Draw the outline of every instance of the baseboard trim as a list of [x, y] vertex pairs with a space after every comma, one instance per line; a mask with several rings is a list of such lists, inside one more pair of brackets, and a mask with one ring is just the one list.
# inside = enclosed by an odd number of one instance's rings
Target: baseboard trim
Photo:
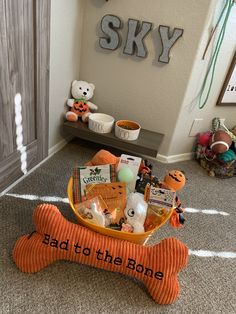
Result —
[[62, 140], [55, 145], [49, 149], [48, 154], [49, 157], [53, 156], [53, 155], [59, 151], [71, 140], [72, 140], [73, 136], [71, 136], [67, 137], [68, 138]]
[[176, 155], [165, 156], [165, 155], [158, 154], [156, 158], [157, 160], [158, 161], [164, 163], [173, 163], [183, 161], [192, 160], [194, 156], [194, 154], [192, 151], [191, 153], [187, 153]]

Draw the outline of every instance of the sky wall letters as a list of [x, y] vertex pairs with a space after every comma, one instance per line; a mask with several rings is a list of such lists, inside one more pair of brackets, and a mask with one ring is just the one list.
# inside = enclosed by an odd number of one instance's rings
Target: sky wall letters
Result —
[[[137, 57], [146, 58], [148, 53], [144, 41], [144, 39], [149, 33], [152, 29], [153, 25], [151, 22], [147, 22], [143, 21], [142, 24], [140, 21], [133, 19], [128, 19], [128, 30], [124, 48], [122, 53], [129, 55], [136, 55]], [[118, 32], [119, 29], [123, 28], [123, 24], [120, 18], [114, 15], [109, 14], [104, 16], [101, 21], [101, 30], [106, 37], [99, 37], [99, 44], [101, 48], [111, 50], [115, 50], [121, 46], [122, 40], [120, 35]], [[171, 49], [176, 42], [183, 34], [183, 29], [178, 28], [174, 28], [172, 35], [169, 26], [160, 25], [158, 30], [161, 38], [162, 46], [162, 52], [158, 59], [159, 62], [165, 63], [169, 63], [170, 58], [169, 54]]]

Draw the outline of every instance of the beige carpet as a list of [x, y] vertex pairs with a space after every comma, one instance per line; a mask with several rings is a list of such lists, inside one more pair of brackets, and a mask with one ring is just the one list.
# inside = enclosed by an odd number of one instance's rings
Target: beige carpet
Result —
[[[185, 313], [218, 313], [231, 314], [236, 313], [236, 205], [235, 197], [236, 178], [224, 180], [208, 177], [204, 170], [194, 161], [183, 162], [176, 164], [169, 164], [153, 163], [155, 172], [161, 179], [167, 170], [177, 168], [185, 171], [188, 181], [183, 191], [179, 194], [183, 204], [188, 209], [184, 216], [187, 220], [184, 228], [180, 230], [173, 229], [167, 224], [153, 236], [149, 243], [155, 243], [164, 238], [170, 236], [178, 238], [190, 248], [191, 252], [189, 263], [186, 269], [180, 273], [179, 278], [181, 286], [181, 292], [177, 301], [173, 305], [161, 306], [156, 304], [150, 297], [142, 283], [116, 273], [112, 273], [86, 266], [63, 261], [58, 262], [35, 274], [24, 274], [17, 269], [12, 259], [11, 252], [17, 238], [22, 235], [33, 231], [32, 212], [36, 205], [48, 200], [59, 207], [63, 214], [70, 220], [75, 222], [75, 218], [66, 201], [66, 187], [73, 167], [77, 164], [82, 164], [93, 156], [101, 147], [79, 141], [73, 141], [62, 150], [51, 158], [0, 199], [0, 313], [46, 313]], [[121, 153], [110, 149], [110, 152]]]

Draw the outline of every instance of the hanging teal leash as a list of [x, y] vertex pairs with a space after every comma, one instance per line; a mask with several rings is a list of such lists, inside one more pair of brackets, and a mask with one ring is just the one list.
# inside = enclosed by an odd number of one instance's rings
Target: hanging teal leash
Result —
[[[221, 29], [218, 37], [217, 42], [206, 73], [201, 89], [199, 93], [199, 99], [198, 103], [199, 109], [202, 109], [205, 105], [209, 97], [212, 85], [217, 61], [219, 52], [224, 38], [227, 22], [232, 8], [234, 4], [234, 0], [226, 0], [226, 3], [223, 9], [217, 22], [216, 27], [218, 26], [223, 18], [224, 14], [225, 15]], [[207, 93], [203, 102], [202, 101], [203, 94], [207, 86], [208, 81], [210, 77], [210, 83], [208, 87]]]

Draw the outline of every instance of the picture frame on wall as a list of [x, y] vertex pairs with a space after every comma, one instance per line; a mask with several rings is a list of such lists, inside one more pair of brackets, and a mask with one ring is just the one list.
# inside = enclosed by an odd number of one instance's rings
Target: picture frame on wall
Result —
[[231, 63], [223, 85], [218, 99], [216, 105], [221, 106], [236, 106], [236, 51], [235, 53]]

